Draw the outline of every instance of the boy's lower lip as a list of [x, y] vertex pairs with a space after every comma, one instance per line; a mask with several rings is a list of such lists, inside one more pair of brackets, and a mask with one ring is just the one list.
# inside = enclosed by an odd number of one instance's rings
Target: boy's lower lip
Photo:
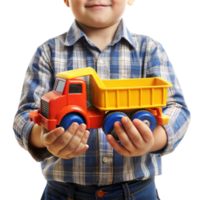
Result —
[[102, 9], [107, 7], [109, 6], [99, 5], [93, 5], [95, 6], [90, 6], [85, 8], [96, 9]]

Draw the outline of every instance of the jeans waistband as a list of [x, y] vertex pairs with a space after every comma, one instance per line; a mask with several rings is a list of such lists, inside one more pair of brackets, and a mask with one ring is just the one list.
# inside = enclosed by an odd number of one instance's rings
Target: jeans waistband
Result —
[[[112, 191], [115, 191], [115, 195], [117, 196], [121, 196], [125, 191], [126, 190], [130, 192], [128, 193], [133, 193], [139, 191], [140, 189], [145, 187], [152, 183], [154, 180], [154, 178], [150, 178], [146, 180], [135, 180], [126, 182], [118, 183], [110, 185], [102, 186], [92, 185], [88, 186], [80, 185], [72, 183], [65, 183], [53, 181], [49, 181], [47, 182], [50, 187], [59, 192], [64, 194], [68, 195], [68, 197], [72, 199], [82, 197], [84, 200], [84, 196], [90, 199], [95, 199], [95, 195], [99, 190], [103, 190], [105, 192], [109, 192], [112, 197], [113, 197]], [[108, 197], [109, 200], [109, 195], [107, 195]]]

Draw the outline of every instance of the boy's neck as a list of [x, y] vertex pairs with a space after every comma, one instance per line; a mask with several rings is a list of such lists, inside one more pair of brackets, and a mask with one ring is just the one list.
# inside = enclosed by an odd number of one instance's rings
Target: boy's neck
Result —
[[107, 27], [99, 28], [91, 27], [87, 26], [84, 24], [77, 22], [82, 31], [86, 34], [90, 41], [94, 44], [102, 51], [106, 48], [106, 46], [112, 43], [115, 33], [120, 23], [120, 21], [117, 21], [116, 23], [112, 25]]

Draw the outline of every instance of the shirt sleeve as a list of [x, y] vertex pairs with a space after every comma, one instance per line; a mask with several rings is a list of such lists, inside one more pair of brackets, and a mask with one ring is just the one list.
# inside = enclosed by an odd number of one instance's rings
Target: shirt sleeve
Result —
[[188, 109], [178, 80], [175, 74], [174, 70], [170, 61], [166, 53], [161, 44], [157, 42], [153, 41], [151, 45], [151, 50], [148, 57], [149, 61], [147, 63], [147, 77], [155, 77], [160, 76], [168, 81], [173, 84], [174, 87], [168, 88], [168, 96], [166, 105], [163, 109], [163, 113], [169, 116], [169, 124], [162, 126], [165, 128], [168, 138], [167, 146], [161, 150], [153, 153], [159, 154], [159, 157], [166, 155], [174, 151], [175, 149], [183, 138], [189, 125], [190, 119], [190, 113]]
[[30, 133], [34, 123], [29, 121], [29, 114], [31, 111], [38, 110], [40, 106], [40, 98], [46, 93], [51, 90], [52, 90], [54, 81], [53, 72], [51, 64], [51, 59], [50, 55], [51, 53], [50, 49], [47, 44], [45, 44], [38, 48], [32, 59], [30, 63], [24, 79], [23, 87], [21, 95], [19, 107], [14, 119], [13, 129], [14, 129], [15, 136], [20, 146], [29, 152], [36, 161], [42, 161], [46, 158], [53, 155], [45, 148], [38, 148], [34, 147], [29, 144], [29, 139]]

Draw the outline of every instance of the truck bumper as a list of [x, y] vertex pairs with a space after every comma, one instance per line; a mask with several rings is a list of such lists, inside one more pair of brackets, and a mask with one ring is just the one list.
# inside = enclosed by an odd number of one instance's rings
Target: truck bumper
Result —
[[162, 116], [155, 116], [156, 122], [161, 125], [165, 125], [169, 123], [169, 116], [168, 116], [164, 114], [160, 115]]
[[34, 122], [36, 124], [40, 125], [41, 119], [40, 121], [39, 111], [32, 111], [34, 112], [30, 112], [29, 115], [29, 121]]
[[55, 129], [57, 124], [57, 120], [55, 119], [47, 119], [40, 114], [39, 111], [38, 109], [38, 111], [34, 111], [29, 113], [29, 119], [30, 121], [36, 123], [34, 124], [42, 125], [49, 131], [53, 130]]
[[157, 123], [161, 125], [165, 125], [169, 123], [169, 116], [162, 113], [162, 109], [159, 107], [154, 109], [156, 110], [156, 113], [150, 111], [154, 116], [156, 120]]

